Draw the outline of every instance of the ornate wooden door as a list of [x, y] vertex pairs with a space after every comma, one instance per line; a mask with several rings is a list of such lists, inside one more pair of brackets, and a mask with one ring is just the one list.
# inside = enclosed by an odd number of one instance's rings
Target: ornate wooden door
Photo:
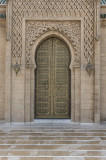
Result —
[[42, 42], [40, 45], [37, 50], [36, 56], [36, 60], [37, 68], [35, 72], [35, 118], [70, 118], [70, 97], [71, 99], [70, 92], [70, 72], [69, 68], [70, 60], [70, 53], [68, 48], [66, 44], [61, 40], [53, 37], [54, 38], [49, 38]]

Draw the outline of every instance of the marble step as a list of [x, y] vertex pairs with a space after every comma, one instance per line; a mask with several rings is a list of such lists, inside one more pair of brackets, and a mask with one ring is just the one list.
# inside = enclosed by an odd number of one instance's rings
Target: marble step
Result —
[[27, 130], [29, 129], [21, 130], [9, 130], [5, 129], [7, 130], [0, 130], [0, 133], [8, 133], [6, 132], [15, 133], [40, 133], [44, 132], [42, 133], [48, 132], [46, 133], [50, 132], [63, 133], [65, 132], [70, 133], [86, 133], [90, 132], [95, 133], [99, 133], [97, 132], [101, 133], [104, 132], [102, 133], [106, 132], [106, 129], [102, 130], [92, 130], [88, 129], [90, 130], [78, 129], [73, 129], [75, 130], [69, 129], [57, 129], [59, 130], [55, 129], [39, 129]]
[[20, 145], [21, 144], [17, 145], [19, 144], [12, 145], [14, 144], [10, 145], [6, 144], [7, 145], [0, 145], [0, 151], [2, 150], [6, 150], [10, 151], [21, 150], [19, 151], [23, 150], [27, 150], [25, 151], [29, 150], [33, 150], [31, 151], [36, 150], [55, 150], [59, 151], [58, 150], [62, 151], [62, 150], [64, 151], [71, 150], [69, 151], [74, 150], [92, 150], [90, 151], [95, 150], [106, 150], [106, 144], [100, 145], [96, 144], [98, 145], [92, 145], [82, 144], [84, 145], [80, 144], [71, 144], [73, 145], [67, 144], [62, 145], [60, 144], [43, 144], [45, 145], [41, 144], [34, 144], [32, 145], [28, 144], [22, 145], [24, 144]]
[[8, 125], [4, 124], [6, 125], [3, 124], [2, 126], [0, 123], [0, 128], [3, 130], [8, 130], [6, 129], [11, 130], [36, 130], [41, 129], [39, 130], [43, 129], [48, 130], [52, 129], [50, 130], [54, 129], [53, 130], [55, 129], [55, 131], [58, 127], [58, 130], [106, 130], [106, 128], [103, 127], [106, 126], [106, 124], [104, 125], [87, 125], [87, 123], [84, 125], [68, 125], [64, 124], [66, 125], [62, 124], [63, 125], [59, 124], [56, 125], [50, 124], [51, 125], [47, 124], [43, 124], [39, 125], [41, 124], [36, 125], [32, 124], [33, 125], [28, 125], [22, 124], [24, 125], [19, 124], [18, 126], [18, 124]]
[[19, 139], [14, 140], [10, 140], [6, 139], [8, 140], [3, 140], [1, 141], [0, 139], [0, 146], [1, 144], [4, 145], [8, 145], [11, 144], [9, 145], [15, 144], [15, 145], [19, 144], [17, 145], [21, 144], [20, 145], [24, 144], [28, 144], [26, 145], [31, 144], [29, 145], [33, 144], [31, 145], [36, 144], [72, 144], [70, 145], [75, 144], [85, 144], [92, 145], [96, 144], [99, 145], [100, 144], [101, 145], [106, 144], [106, 141], [103, 141], [99, 140], [101, 141], [97, 140], [99, 141], [95, 140], [88, 140], [90, 141], [86, 140], [62, 140], [64, 141], [58, 140], [17, 140]]
[[15, 137], [20, 136], [21, 138], [21, 136], [25, 137], [24, 136], [36, 137], [34, 136], [41, 137], [39, 136], [52, 137], [50, 136], [54, 137], [52, 136], [57, 137], [63, 137], [61, 136], [68, 137], [79, 137], [86, 136], [93, 137], [91, 136], [99, 137], [97, 136], [106, 137], [106, 132], [102, 133], [95, 133], [97, 132], [93, 133], [88, 132], [86, 133], [51, 133], [53, 132], [45, 133], [12, 133], [8, 132], [10, 133], [0, 133], [0, 137], [5, 137], [3, 136], [8, 137], [6, 136], [10, 137], [15, 136], [13, 137], [17, 136]]
[[106, 129], [102, 129], [94, 127], [94, 130], [92, 127], [86, 128], [79, 128], [57, 127], [56, 126], [52, 127], [34, 127], [25, 127], [25, 126], [21, 129], [19, 127], [15, 129], [15, 127], [11, 128], [0, 129], [0, 160], [106, 160]]
[[99, 140], [106, 141], [106, 137], [100, 136], [95, 136], [97, 137], [93, 136], [88, 137], [90, 136], [83, 136], [77, 137], [79, 136], [75, 137], [77, 136], [72, 137], [68, 137], [60, 136], [62, 137], [54, 136], [49, 136], [51, 137], [47, 136], [37, 136], [31, 137], [33, 136], [27, 136], [25, 135], [21, 137], [20, 136], [16, 137], [18, 136], [13, 137], [15, 136], [9, 137], [11, 136], [7, 137], [9, 136], [0, 137], [0, 141], [3, 140], [7, 140], [5, 141], [10, 140], [8, 141], [15, 140], [28, 140], [32, 141], [39, 140], [52, 140], [50, 141], [55, 140], [60, 140], [58, 141], [62, 140], [60, 141], [65, 140], [63, 141], [67, 140], [66, 141], [70, 140], [68, 141], [74, 140], [72, 141], [77, 140], [75, 141], [79, 140], [83, 140], [81, 141], [86, 140], [90, 141], [91, 139], [91, 141], [93, 140], [97, 140], [101, 141]]
[[0, 156], [5, 156], [5, 157], [9, 156], [14, 157], [12, 156], [17, 156], [21, 157], [26, 156], [24, 157], [28, 156], [32, 156], [33, 158], [33, 156], [37, 157], [35, 156], [39, 157], [44, 156], [49, 157], [47, 156], [52, 157], [54, 156], [61, 157], [59, 156], [68, 157], [72, 156], [75, 157], [73, 156], [78, 157], [82, 157], [80, 156], [85, 157], [90, 157], [88, 156], [92, 157], [90, 156], [95, 157], [106, 157], [106, 151], [89, 151], [87, 150], [83, 151], [85, 150], [81, 151], [83, 150], [76, 151], [78, 150], [66, 151], [52, 151], [52, 150], [50, 151], [46, 150], [46, 152], [43, 150], [36, 150], [32, 151], [0, 151]]
[[1, 157], [0, 160], [106, 160], [106, 157], [75, 157], [69, 156], [71, 157]]

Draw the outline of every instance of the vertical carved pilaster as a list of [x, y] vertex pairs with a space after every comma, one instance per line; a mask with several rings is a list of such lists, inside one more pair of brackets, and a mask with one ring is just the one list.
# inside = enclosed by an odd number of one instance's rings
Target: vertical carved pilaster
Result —
[[95, 96], [94, 100], [95, 98], [94, 113], [94, 122], [96, 123], [100, 123], [100, 0], [95, 0]]

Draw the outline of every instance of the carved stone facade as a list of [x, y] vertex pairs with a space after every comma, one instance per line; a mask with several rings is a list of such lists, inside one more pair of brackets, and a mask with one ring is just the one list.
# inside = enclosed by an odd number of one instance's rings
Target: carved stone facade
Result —
[[[105, 7], [101, 7], [101, 12], [100, 9], [100, 0], [32, 0], [8, 0], [6, 6], [8, 7], [0, 6], [0, 13], [7, 13], [6, 19], [0, 19], [0, 34], [2, 31], [2, 40], [0, 36], [0, 41], [5, 40], [4, 46], [0, 46], [2, 49], [1, 53], [0, 51], [1, 61], [6, 62], [2, 64], [2, 71], [0, 70], [1, 73], [5, 71], [5, 75], [1, 78], [0, 82], [4, 84], [3, 85], [4, 90], [0, 91], [0, 106], [4, 105], [5, 109], [0, 108], [2, 119], [3, 120], [8, 123], [13, 122], [34, 122], [34, 102], [35, 86], [36, 82], [34, 73], [36, 68], [36, 64], [35, 59], [36, 51], [39, 45], [46, 39], [50, 37], [56, 37], [64, 41], [67, 45], [69, 49], [71, 56], [71, 61], [69, 67], [71, 71], [70, 82], [71, 86], [70, 90], [71, 96], [70, 95], [71, 103], [71, 123], [99, 123], [106, 120], [105, 115], [106, 115], [105, 108], [106, 110], [105, 103], [106, 87], [103, 73], [105, 64], [105, 43], [103, 47], [100, 47], [100, 41], [104, 42], [104, 37], [106, 25], [105, 20], [101, 19], [101, 27], [100, 24], [100, 11], [103, 15], [106, 11]], [[15, 70], [14, 72], [17, 63], [18, 65], [19, 72], [16, 77]], [[90, 76], [86, 71], [87, 69], [92, 71]], [[102, 39], [100, 36], [100, 31], [104, 32], [102, 35]], [[2, 92], [4, 95], [2, 98]]]
[[[12, 51], [13, 57], [21, 57], [22, 55], [22, 22], [23, 18], [38, 19], [43, 17], [44, 18], [46, 17], [46, 21], [45, 21], [43, 22], [44, 26], [42, 24], [42, 29], [40, 25], [41, 22], [35, 24], [34, 27], [40, 27], [40, 29], [38, 29], [38, 36], [39, 36], [48, 30], [57, 30], [62, 33], [63, 33], [71, 40], [71, 39], [76, 39], [73, 43], [75, 48], [75, 54], [79, 56], [80, 48], [79, 44], [76, 45], [76, 44], [78, 40], [80, 44], [80, 42], [79, 37], [77, 41], [77, 36], [76, 35], [79, 29], [79, 27], [75, 26], [75, 31], [71, 32], [70, 24], [69, 24], [65, 22], [64, 26], [61, 21], [60, 23], [60, 28], [58, 27], [58, 23], [56, 22], [49, 24], [51, 23], [47, 21], [48, 20], [52, 17], [53, 18], [57, 18], [57, 20], [61, 19], [65, 20], [66, 18], [75, 20], [80, 18], [83, 20], [84, 36], [84, 53], [85, 59], [86, 57], [88, 61], [94, 57], [94, 7], [94, 0], [76, 0], [78, 1], [71, 0], [73, 1], [68, 0], [64, 1], [58, 0], [59, 1], [53, 0], [54, 1], [40, 0], [41, 1], [34, 0], [30, 2], [30, 0], [24, 1], [25, 0], [18, 1], [20, 0], [16, 0], [12, 1]], [[29, 63], [29, 56], [26, 55], [28, 58], [25, 63]], [[36, 29], [34, 30], [33, 28], [33, 34], [36, 34]], [[30, 54], [30, 51], [28, 47], [27, 54]], [[79, 64], [79, 57], [74, 61], [78, 61]], [[69, 38], [71, 34], [75, 34], [71, 36], [73, 38]], [[30, 23], [32, 26], [31, 22]]]
[[81, 47], [81, 43], [80, 45], [81, 39], [81, 21], [59, 21], [47, 21], [47, 22], [43, 20], [44, 21], [35, 21], [31, 20], [33, 21], [26, 21], [26, 67], [31, 66], [31, 56], [30, 58], [32, 48], [38, 37], [39, 37], [43, 34], [49, 31], [57, 31], [61, 33], [69, 39], [75, 50], [75, 56], [74, 65], [76, 66], [80, 66], [80, 61]]

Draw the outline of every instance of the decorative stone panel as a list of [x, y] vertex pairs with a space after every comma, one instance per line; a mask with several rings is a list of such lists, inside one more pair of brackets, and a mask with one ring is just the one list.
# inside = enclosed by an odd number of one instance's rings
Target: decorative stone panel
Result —
[[[72, 19], [81, 18], [84, 20], [84, 31], [83, 29], [84, 35], [84, 55], [87, 60], [93, 59], [94, 55], [94, 0], [51, 0], [24, 0], [13, 0], [12, 3], [12, 51], [13, 57], [21, 57], [22, 55], [22, 22], [23, 18], [31, 18], [42, 17], [48, 19], [51, 17], [60, 19], [61, 18], [65, 19], [68, 18]], [[48, 28], [50, 31], [50, 25], [52, 30], [55, 29], [60, 31], [61, 28], [62, 29], [64, 34], [68, 35], [69, 36], [71, 41], [73, 40], [72, 33], [67, 33], [70, 31], [69, 30], [66, 25], [61, 23], [61, 24], [60, 30], [59, 28], [59, 23], [53, 23], [55, 24], [48, 22], [29, 22], [29, 24], [36, 27], [37, 28], [38, 24], [41, 29], [41, 31], [39, 31], [39, 34], [43, 33], [44, 31], [47, 32]], [[76, 43], [74, 40], [76, 53], [78, 56], [79, 52], [77, 53], [79, 47], [77, 42], [77, 38], [73, 38], [76, 39]], [[32, 46], [28, 46], [27, 48], [27, 52], [28, 58], [30, 55], [30, 47]], [[36, 38], [32, 37], [30, 41], [36, 40], [37, 36]], [[28, 24], [27, 26], [27, 33], [28, 31]], [[46, 26], [42, 28], [41, 25], [44, 26], [42, 25]], [[66, 34], [65, 31], [65, 27], [66, 29]], [[31, 31], [32, 32], [35, 30]], [[31, 45], [32, 41], [30, 44]]]
[[46, 32], [51, 31], [57, 31], [65, 35], [70, 40], [72, 45], [73, 45], [75, 52], [75, 60], [74, 65], [77, 66], [79, 65], [80, 67], [80, 61], [81, 45], [80, 46], [81, 38], [81, 21], [61, 21], [63, 22], [55, 21], [37, 21], [29, 20], [31, 21], [26, 21], [26, 67], [31, 66], [31, 60], [30, 58], [32, 46], [39, 36]]

